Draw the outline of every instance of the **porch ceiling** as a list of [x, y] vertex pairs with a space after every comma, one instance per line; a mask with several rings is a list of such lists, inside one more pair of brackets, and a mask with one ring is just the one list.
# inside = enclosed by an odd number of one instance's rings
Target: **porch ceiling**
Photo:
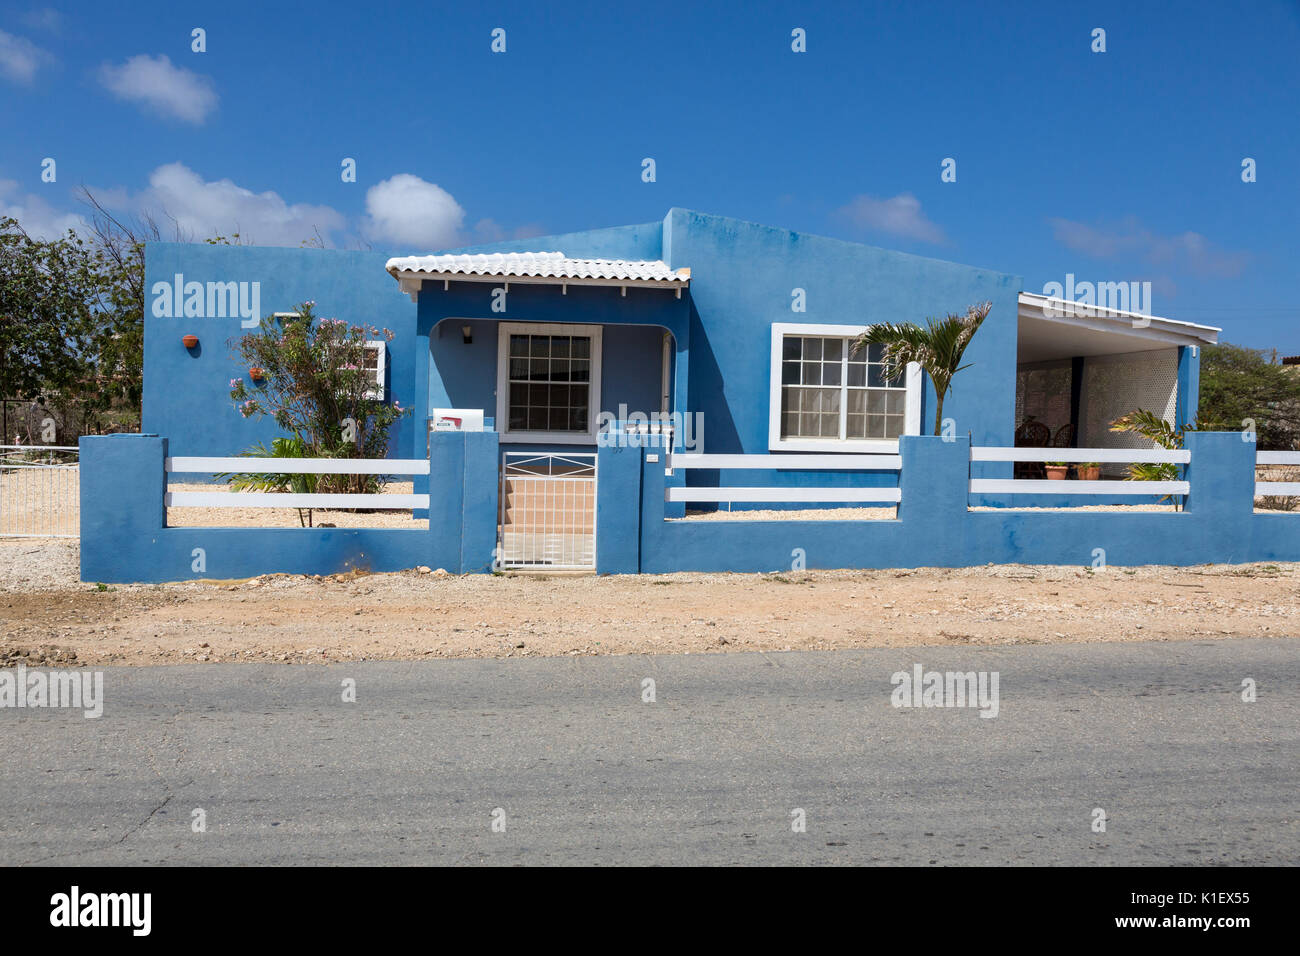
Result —
[[1022, 364], [1081, 356], [1092, 356], [1160, 350], [1176, 346], [1198, 346], [1217, 342], [1218, 328], [1069, 302], [1023, 292], [1019, 301], [1017, 362]]
[[445, 283], [460, 281], [562, 285], [576, 284], [615, 287], [650, 287], [676, 290], [678, 294], [690, 283], [690, 269], [671, 270], [663, 261], [588, 259], [569, 258], [560, 252], [525, 252], [484, 254], [415, 256], [392, 258], [386, 264], [386, 270], [398, 280], [403, 291], [416, 295], [425, 279], [443, 279]]

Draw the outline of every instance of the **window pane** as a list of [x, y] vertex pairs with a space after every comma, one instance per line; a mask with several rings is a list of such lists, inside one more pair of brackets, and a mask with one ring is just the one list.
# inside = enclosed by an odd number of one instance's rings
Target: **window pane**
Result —
[[821, 385], [821, 365], [817, 363], [804, 362], [802, 366], [802, 382], [806, 385]]
[[887, 393], [886, 410], [890, 415], [902, 415], [905, 411], [906, 392], [902, 391], [892, 391]]
[[844, 340], [828, 338], [823, 340], [823, 359], [826, 361], [840, 362], [843, 356]]
[[535, 335], [531, 337], [531, 354], [533, 358], [540, 358], [549, 357], [550, 351], [550, 337]]
[[891, 415], [886, 417], [886, 430], [885, 437], [893, 439], [898, 437], [903, 434], [905, 418], [903, 416]]
[[847, 397], [847, 410], [849, 414], [861, 413], [865, 411], [866, 407], [866, 399], [867, 391], [860, 389], [849, 389]]
[[591, 341], [589, 337], [584, 337], [574, 336], [571, 340], [571, 352], [573, 358], [590, 358], [590, 345]]
[[549, 392], [549, 405], [552, 407], [568, 407], [570, 403], [570, 388], [566, 385], [551, 385]]
[[509, 377], [516, 380], [527, 379], [529, 368], [529, 360], [525, 358], [517, 358], [511, 357], [509, 365]]
[[548, 403], [547, 386], [543, 384], [533, 384], [528, 386], [528, 405], [535, 407], [545, 407]]
[[782, 416], [781, 438], [798, 437], [799, 423], [799, 415], [796, 413], [787, 413]]
[[885, 410], [886, 401], [885, 392], [878, 390], [871, 390], [867, 392], [867, 411], [874, 414], [883, 413]]
[[570, 337], [552, 337], [551, 342], [551, 354], [552, 358], [568, 358], [570, 351]]
[[533, 407], [529, 409], [527, 417], [527, 428], [530, 430], [546, 430], [548, 426], [548, 411], [546, 407]]
[[510, 335], [510, 351], [509, 353], [511, 357], [525, 357], [528, 353], [528, 343], [529, 337], [526, 335]]
[[801, 339], [793, 336], [785, 336], [783, 339], [782, 356], [783, 360], [799, 360], [801, 353]]
[[782, 363], [782, 378], [781, 383], [784, 385], [799, 384], [801, 363], [793, 361], [787, 361]]
[[822, 340], [818, 338], [805, 338], [803, 341], [803, 357], [805, 361], [819, 361], [822, 356]]
[[868, 385], [871, 387], [884, 387], [889, 384], [886, 379], [884, 366], [879, 364], [872, 364], [868, 366]]
[[866, 437], [866, 415], [850, 413], [847, 417], [847, 424], [846, 437], [862, 439]]
[[[586, 382], [590, 380], [590, 361], [586, 359], [575, 359], [570, 362], [571, 369], [570, 374], [570, 380], [574, 382]], [[578, 340], [575, 339], [575, 347]]]
[[849, 363], [847, 373], [847, 384], [851, 387], [860, 387], [866, 385], [866, 365], [857, 363]]
[[550, 365], [550, 379], [553, 381], [568, 382], [570, 377], [570, 362], [566, 359], [558, 359], [552, 358]]
[[842, 366], [837, 362], [832, 364], [823, 364], [822, 369], [822, 384], [838, 386], [841, 381]]
[[552, 407], [549, 411], [549, 428], [552, 430], [567, 430], [570, 413], [569, 409], [561, 407]]
[[533, 358], [530, 362], [530, 373], [529, 378], [534, 381], [544, 381], [548, 378], [549, 364], [548, 360]]

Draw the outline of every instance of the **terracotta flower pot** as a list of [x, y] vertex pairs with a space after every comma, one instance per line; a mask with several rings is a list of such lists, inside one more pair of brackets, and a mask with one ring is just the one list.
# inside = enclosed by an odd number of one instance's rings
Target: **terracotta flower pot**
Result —
[[185, 348], [192, 349], [196, 347], [199, 343], [199, 339], [196, 335], [188, 334], [182, 337], [182, 341]]
[[255, 381], [261, 381], [264, 377], [264, 370], [259, 367], [250, 367], [249, 372], [250, 378]]
[[1065, 465], [1047, 465], [1046, 470], [1047, 478], [1051, 480], [1065, 480], [1068, 473], [1069, 467]]
[[1093, 465], [1091, 466], [1078, 466], [1077, 471], [1079, 480], [1090, 481], [1095, 481], [1100, 479], [1100, 465]]

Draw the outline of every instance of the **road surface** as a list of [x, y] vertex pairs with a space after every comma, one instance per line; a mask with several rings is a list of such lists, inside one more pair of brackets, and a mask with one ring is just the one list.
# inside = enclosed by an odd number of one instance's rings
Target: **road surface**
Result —
[[[320, 665], [216, 664], [104, 669], [104, 714], [96, 720], [70, 710], [0, 709], [0, 864], [20, 864], [1298, 864], [1300, 859], [1300, 642], [1289, 638], [1192, 642], [372, 663]], [[895, 708], [891, 674], [924, 670], [998, 672], [999, 715], [984, 719], [976, 708]], [[1256, 681], [1258, 700], [1242, 701], [1242, 681]], [[346, 681], [355, 681], [355, 702], [343, 701]]]

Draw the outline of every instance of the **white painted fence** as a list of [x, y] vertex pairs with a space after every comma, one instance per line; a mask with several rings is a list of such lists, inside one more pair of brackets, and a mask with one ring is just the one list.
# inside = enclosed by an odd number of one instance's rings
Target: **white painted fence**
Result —
[[[1186, 495], [1190, 493], [1190, 483], [1186, 481], [1066, 480], [1038, 479], [983, 479], [971, 478], [969, 492], [984, 494], [1089, 495], [1147, 496]], [[1160, 449], [1037, 448], [972, 446], [970, 460], [976, 462], [1157, 463], [1190, 464], [1190, 451], [1183, 449], [1170, 450]]]
[[[1300, 482], [1280, 481], [1257, 481], [1255, 485], [1255, 496], [1283, 496], [1300, 495]], [[1256, 465], [1295, 465], [1300, 466], [1300, 451], [1283, 452], [1275, 451], [1259, 451], [1256, 457]]]
[[[898, 471], [902, 465], [901, 457], [896, 454], [809, 454], [767, 455], [678, 453], [668, 456], [665, 469], [669, 474], [676, 469], [721, 470], [748, 469], [814, 471]], [[725, 486], [715, 487], [666, 487], [665, 500], [671, 502], [775, 502], [899, 504], [901, 500], [901, 488], [892, 487]]]
[[[168, 457], [164, 465], [166, 473], [254, 474], [429, 475], [429, 460], [357, 459], [215, 457]], [[430, 496], [426, 494], [305, 494], [270, 492], [166, 492], [164, 505], [172, 507], [239, 508], [331, 508], [424, 509], [429, 507]]]

